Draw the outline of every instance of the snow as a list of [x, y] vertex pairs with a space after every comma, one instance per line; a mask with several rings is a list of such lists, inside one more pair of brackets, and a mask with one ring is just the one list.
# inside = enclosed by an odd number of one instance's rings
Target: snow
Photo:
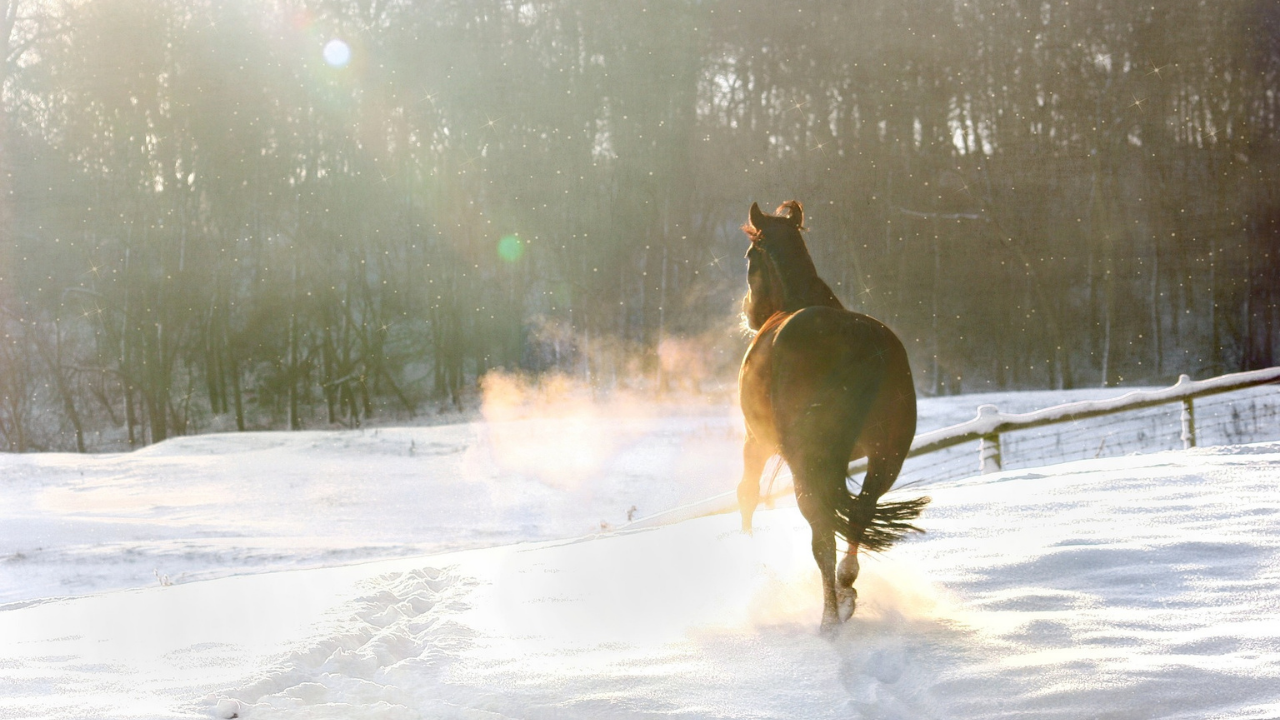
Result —
[[[859, 611], [833, 640], [816, 633], [822, 603], [806, 525], [792, 506], [760, 511], [753, 536], [740, 533], [735, 515], [717, 515], [644, 530], [600, 532], [600, 522], [622, 525], [631, 506], [654, 512], [722, 491], [737, 482], [740, 422], [728, 409], [665, 410], [361, 431], [235, 434], [180, 438], [129, 455], [0, 455], [0, 635], [0, 718], [533, 718], [660, 717], [703, 718], [1274, 717], [1280, 714], [1280, 497], [1274, 491], [1280, 442], [1194, 449], [1028, 468], [934, 484], [922, 523], [929, 532], [862, 561]], [[974, 406], [993, 400], [963, 396], [922, 403], [922, 431], [973, 417]], [[1045, 403], [1014, 395], [997, 399], [1002, 410], [1022, 411], [1062, 400]], [[592, 451], [569, 457], [575, 443]]]
[[[177, 438], [124, 455], [0, 454], [0, 603], [150, 585], [162, 578], [180, 582], [246, 572], [317, 566], [461, 548], [574, 536], [626, 521], [627, 510], [654, 511], [719, 492], [740, 461], [738, 420], [719, 408], [714, 414], [692, 412], [655, 418], [638, 414], [610, 419], [575, 417], [356, 431], [232, 433]], [[571, 454], [573, 444], [590, 450]]]

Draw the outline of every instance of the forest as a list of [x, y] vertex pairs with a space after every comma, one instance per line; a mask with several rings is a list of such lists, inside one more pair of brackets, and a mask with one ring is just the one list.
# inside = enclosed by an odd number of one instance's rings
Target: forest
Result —
[[566, 378], [602, 392], [730, 393], [747, 336], [741, 321], [747, 207], [801, 200], [817, 269], [849, 307], [886, 321], [906, 341], [920, 394], [1152, 384], [1275, 365], [1280, 342], [1280, 5], [1268, 0], [1035, 0], [147, 0], [0, 0], [0, 450], [117, 450], [196, 432], [354, 426], [379, 418], [416, 419], [473, 408], [486, 377]]

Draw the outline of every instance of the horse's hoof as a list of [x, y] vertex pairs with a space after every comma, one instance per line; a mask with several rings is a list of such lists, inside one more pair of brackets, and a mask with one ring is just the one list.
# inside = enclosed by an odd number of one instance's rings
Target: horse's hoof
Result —
[[837, 634], [840, 627], [841, 623], [838, 619], [824, 617], [819, 629], [820, 636], [830, 639], [834, 639]]
[[853, 585], [859, 573], [860, 566], [856, 552], [848, 554], [837, 566], [837, 586], [848, 587]]
[[837, 589], [837, 609], [840, 622], [844, 622], [850, 619], [856, 610], [857, 593], [856, 589], [852, 587]]

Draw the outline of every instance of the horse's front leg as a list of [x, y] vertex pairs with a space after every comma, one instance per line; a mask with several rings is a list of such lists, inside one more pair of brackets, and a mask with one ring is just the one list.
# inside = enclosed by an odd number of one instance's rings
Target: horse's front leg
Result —
[[757, 438], [748, 430], [743, 449], [744, 470], [737, 492], [742, 522], [742, 530], [751, 533], [753, 515], [760, 501], [760, 480], [763, 469], [768, 460], [774, 453], [774, 449]]
[[757, 439], [749, 430], [743, 448], [744, 470], [737, 492], [743, 532], [751, 533], [753, 514], [759, 503], [760, 497], [760, 477], [767, 460], [773, 453], [773, 449]]

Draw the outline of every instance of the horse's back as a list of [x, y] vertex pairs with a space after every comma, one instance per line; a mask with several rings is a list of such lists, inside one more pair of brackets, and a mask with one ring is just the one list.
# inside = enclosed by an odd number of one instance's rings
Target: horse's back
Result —
[[811, 306], [792, 313], [779, 324], [775, 343], [792, 351], [805, 353], [814, 352], [816, 348], [847, 359], [873, 355], [887, 364], [906, 361], [906, 352], [897, 336], [881, 322], [867, 315], [839, 308], [823, 306]]

